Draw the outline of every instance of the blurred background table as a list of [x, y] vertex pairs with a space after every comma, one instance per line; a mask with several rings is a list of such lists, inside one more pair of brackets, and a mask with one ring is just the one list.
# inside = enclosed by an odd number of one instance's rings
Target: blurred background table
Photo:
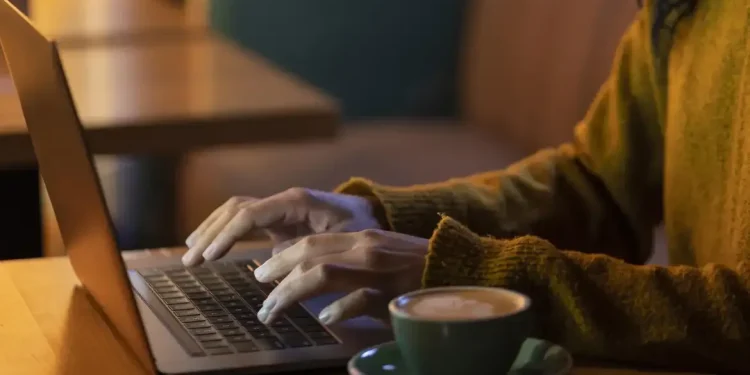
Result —
[[[89, 0], [67, 7], [68, 1], [47, 1], [27, 3], [33, 21], [39, 21], [39, 28], [62, 41], [60, 47], [64, 67], [92, 151], [97, 154], [120, 155], [115, 162], [138, 166], [127, 170], [131, 174], [114, 179], [108, 202], [122, 202], [121, 207], [112, 207], [124, 248], [175, 245], [177, 179], [180, 157], [186, 152], [222, 145], [296, 141], [334, 136], [338, 121], [338, 108], [334, 100], [308, 84], [279, 70], [266, 60], [207, 31], [196, 32], [199, 22], [186, 21], [185, 10], [168, 1], [139, 0], [130, 2], [110, 0]], [[6, 170], [0, 188], [0, 208], [0, 249], [26, 249], [22, 253], [4, 250], [0, 257], [12, 258], [42, 256], [39, 181], [29, 140], [18, 101], [7, 73], [0, 72], [0, 165]], [[133, 24], [102, 21], [98, 18], [83, 17], [87, 11], [117, 19], [135, 12], [162, 17], [152, 22], [142, 20]], [[69, 16], [64, 23], [51, 15], [56, 9]], [[100, 163], [100, 173], [107, 173], [106, 163]], [[129, 199], [113, 199], [120, 194], [127, 194]], [[155, 37], [169, 34], [169, 38]]]

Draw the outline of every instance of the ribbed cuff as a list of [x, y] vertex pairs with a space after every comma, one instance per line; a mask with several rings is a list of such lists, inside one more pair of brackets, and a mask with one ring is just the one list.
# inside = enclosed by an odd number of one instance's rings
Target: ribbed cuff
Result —
[[[340, 193], [377, 199], [381, 206], [386, 224], [384, 228], [398, 232], [425, 238], [429, 237], [433, 232], [441, 218], [439, 213], [447, 213], [454, 214], [462, 208], [455, 201], [454, 196], [450, 191], [437, 188], [420, 189], [418, 185], [406, 188], [383, 186], [362, 178], [353, 178], [339, 186], [335, 191]], [[379, 207], [375, 204], [376, 214]]]
[[423, 277], [423, 287], [431, 287], [449, 285], [478, 285], [508, 288], [531, 294], [538, 281], [537, 275], [544, 259], [550, 255], [550, 249], [555, 249], [550, 243], [536, 237], [525, 236], [507, 240], [480, 237], [454, 219], [444, 216], [431, 237], [427, 259], [427, 263]]

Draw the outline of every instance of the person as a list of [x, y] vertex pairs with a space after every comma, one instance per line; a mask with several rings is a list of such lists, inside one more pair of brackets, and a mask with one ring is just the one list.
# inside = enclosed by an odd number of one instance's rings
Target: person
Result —
[[[320, 317], [327, 325], [362, 314], [387, 319], [386, 302], [393, 296], [419, 288], [449, 285], [481, 285], [514, 289], [530, 295], [538, 322], [537, 336], [561, 344], [578, 356], [723, 372], [750, 372], [750, 265], [750, 139], [750, 80], [749, 1], [712, 1], [646, 0], [622, 39], [609, 76], [576, 130], [573, 143], [540, 151], [506, 169], [433, 184], [405, 187], [386, 186], [355, 177], [331, 193], [297, 188], [266, 198], [233, 198], [210, 215], [188, 239], [187, 266], [220, 258], [246, 231], [264, 229], [275, 242], [274, 256], [254, 272], [259, 281], [281, 280], [258, 314], [265, 322], [275, 319], [288, 305], [322, 293], [343, 291], [345, 296], [323, 310]], [[671, 265], [666, 267], [645, 264], [651, 256], [654, 228], [664, 222]]]

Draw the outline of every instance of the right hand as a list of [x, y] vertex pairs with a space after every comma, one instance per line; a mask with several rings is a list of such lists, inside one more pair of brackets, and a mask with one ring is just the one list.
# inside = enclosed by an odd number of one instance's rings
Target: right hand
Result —
[[264, 199], [245, 197], [233, 197], [213, 212], [186, 240], [189, 249], [182, 259], [185, 266], [197, 266], [205, 260], [214, 261], [225, 255], [234, 244], [248, 232], [256, 230], [264, 230], [275, 244], [274, 253], [287, 247], [295, 242], [297, 238], [313, 234], [328, 232], [354, 232], [370, 229], [383, 229], [373, 214], [373, 208], [369, 200], [361, 197], [300, 188], [293, 188]]

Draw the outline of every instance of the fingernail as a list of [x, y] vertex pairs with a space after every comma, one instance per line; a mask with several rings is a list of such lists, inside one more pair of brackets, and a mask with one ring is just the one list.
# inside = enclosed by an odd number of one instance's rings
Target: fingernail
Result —
[[276, 303], [274, 299], [270, 298], [265, 300], [261, 308], [258, 313], [258, 317], [261, 322], [265, 323], [267, 320], [272, 310]]
[[211, 244], [205, 251], [203, 254], [203, 257], [208, 260], [216, 260], [217, 257], [218, 259], [218, 248], [215, 244]]
[[187, 246], [191, 247], [194, 244], [196, 235], [195, 234], [191, 234], [186, 240], [185, 242]]
[[318, 318], [322, 323], [326, 325], [330, 323], [332, 317], [328, 308], [324, 308], [320, 313]]
[[265, 281], [266, 271], [264, 265], [261, 265], [255, 269], [254, 274], [255, 278], [259, 281]]
[[257, 316], [261, 323], [265, 323], [268, 317], [269, 311], [270, 310], [265, 307], [262, 307], [258, 312]]
[[200, 262], [198, 262], [198, 259], [200, 254], [197, 255], [189, 250], [186, 254], [183, 255], [182, 260], [183, 264], [187, 266], [193, 266]]

